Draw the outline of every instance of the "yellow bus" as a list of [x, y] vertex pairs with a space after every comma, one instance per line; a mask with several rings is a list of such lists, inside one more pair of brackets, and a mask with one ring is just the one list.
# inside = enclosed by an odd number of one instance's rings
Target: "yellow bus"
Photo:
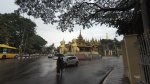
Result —
[[4, 44], [0, 44], [0, 59], [12, 58], [16, 58], [18, 50], [17, 48], [9, 46]]

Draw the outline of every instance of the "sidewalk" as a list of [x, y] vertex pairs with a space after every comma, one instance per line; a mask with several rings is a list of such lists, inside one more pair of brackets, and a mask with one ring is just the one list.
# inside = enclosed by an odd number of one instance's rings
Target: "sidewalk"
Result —
[[119, 57], [118, 60], [118, 66], [115, 68], [114, 69], [108, 76], [105, 81], [104, 84], [130, 84], [129, 79], [128, 78], [123, 76], [124, 72], [123, 65], [122, 57]]

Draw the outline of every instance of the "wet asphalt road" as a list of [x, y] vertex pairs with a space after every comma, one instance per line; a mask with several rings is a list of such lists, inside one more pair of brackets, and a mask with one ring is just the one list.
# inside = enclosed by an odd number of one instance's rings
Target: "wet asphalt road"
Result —
[[0, 84], [99, 84], [99, 83], [108, 71], [110, 71], [116, 64], [117, 66], [117, 59], [111, 58], [97, 59], [80, 61], [80, 63], [78, 67], [70, 66], [65, 69], [62, 77], [58, 76], [56, 76], [56, 60], [50, 59], [49, 59], [45, 56], [43, 56], [39, 58], [28, 59], [24, 59], [21, 61], [17, 59], [12, 59], [0, 60]]

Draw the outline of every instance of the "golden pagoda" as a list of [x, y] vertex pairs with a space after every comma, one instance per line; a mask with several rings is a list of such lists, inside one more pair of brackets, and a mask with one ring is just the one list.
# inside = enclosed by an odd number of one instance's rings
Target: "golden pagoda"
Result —
[[[79, 35], [76, 40], [77, 46], [78, 47], [80, 51], [77, 53], [85, 53], [90, 54], [92, 52], [96, 52], [93, 54], [98, 54], [98, 47], [100, 43], [100, 40], [95, 39], [93, 38], [90, 40], [86, 38], [86, 40], [84, 39], [81, 33], [81, 29]], [[67, 49], [68, 49], [68, 52], [71, 52], [71, 42], [67, 43], [69, 44], [65, 44]]]

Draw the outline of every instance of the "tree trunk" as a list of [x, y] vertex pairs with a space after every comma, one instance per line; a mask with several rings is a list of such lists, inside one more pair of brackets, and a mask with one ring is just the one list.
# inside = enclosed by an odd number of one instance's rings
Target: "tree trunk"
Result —
[[150, 30], [149, 19], [148, 14], [147, 5], [146, 7], [147, 0], [140, 0], [141, 8], [142, 13], [142, 17], [144, 30], [145, 34], [146, 32], [146, 31]]

